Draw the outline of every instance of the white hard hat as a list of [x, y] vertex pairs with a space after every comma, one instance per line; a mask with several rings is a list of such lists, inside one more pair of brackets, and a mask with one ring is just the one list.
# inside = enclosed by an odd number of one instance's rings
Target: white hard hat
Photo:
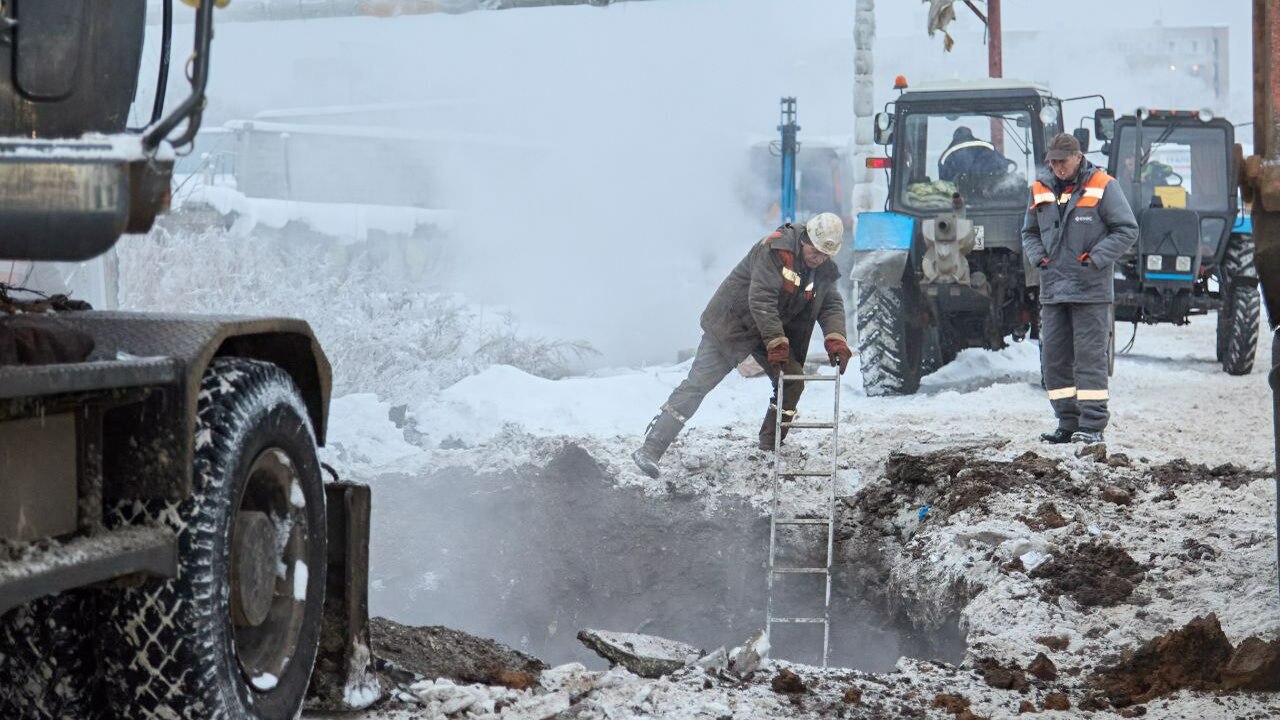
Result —
[[841, 218], [834, 213], [826, 212], [812, 217], [805, 226], [808, 237], [810, 241], [816, 249], [829, 256], [835, 256], [839, 251], [843, 242], [844, 227]]

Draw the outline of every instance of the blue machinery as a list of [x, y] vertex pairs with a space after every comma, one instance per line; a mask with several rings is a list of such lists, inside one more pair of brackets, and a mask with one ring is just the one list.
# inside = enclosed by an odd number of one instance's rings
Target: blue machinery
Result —
[[781, 132], [780, 154], [782, 159], [780, 210], [782, 223], [794, 223], [796, 212], [796, 174], [797, 134], [800, 129], [796, 122], [796, 97], [785, 97], [780, 100], [780, 123], [777, 129]]

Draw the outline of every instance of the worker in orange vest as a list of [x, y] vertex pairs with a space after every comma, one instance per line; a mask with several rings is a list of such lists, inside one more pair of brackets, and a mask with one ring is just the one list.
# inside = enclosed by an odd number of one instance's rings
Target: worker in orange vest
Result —
[[1049, 443], [1102, 443], [1109, 416], [1108, 368], [1110, 359], [1114, 293], [1114, 262], [1134, 244], [1139, 230], [1133, 213], [1116, 180], [1084, 158], [1078, 140], [1063, 132], [1052, 139], [1045, 157], [1046, 165], [1031, 188], [1031, 205], [1026, 214], [1022, 235], [1025, 258], [1040, 268], [1041, 358], [1046, 389], [1058, 422], [1058, 429], [1040, 436]]

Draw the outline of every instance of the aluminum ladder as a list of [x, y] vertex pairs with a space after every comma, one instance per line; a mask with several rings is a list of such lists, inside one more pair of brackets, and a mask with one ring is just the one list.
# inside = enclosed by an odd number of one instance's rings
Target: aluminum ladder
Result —
[[[826, 667], [828, 662], [830, 633], [831, 569], [833, 552], [835, 485], [837, 475], [841, 374], [835, 373], [831, 375], [780, 374], [775, 393], [776, 416], [767, 588], [766, 636], [772, 637], [772, 624], [823, 624], [822, 666]], [[822, 617], [776, 616], [774, 609], [774, 577], [781, 574], [817, 574], [823, 576], [825, 586]], [[787, 421], [782, 410], [783, 387], [787, 381], [830, 382], [834, 383], [834, 406], [831, 422], [805, 422]], [[779, 526], [806, 526], [825, 526], [826, 534], [826, 563], [820, 567], [784, 567], [777, 564], [777, 531]], [[830, 449], [831, 463], [828, 469], [783, 470], [781, 435], [784, 427], [790, 430], [803, 429], [830, 429], [832, 433]], [[779, 496], [783, 478], [826, 477], [825, 516], [817, 518], [779, 517]]]

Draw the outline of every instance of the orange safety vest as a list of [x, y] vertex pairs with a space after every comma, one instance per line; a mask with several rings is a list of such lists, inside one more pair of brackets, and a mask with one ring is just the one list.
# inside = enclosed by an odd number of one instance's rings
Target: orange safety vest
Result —
[[[1083, 187], [1083, 197], [1077, 202], [1077, 207], [1087, 208], [1096, 206], [1103, 197], [1106, 186], [1112, 178], [1105, 172], [1101, 170], [1096, 170]], [[1069, 202], [1070, 196], [1065, 194], [1061, 197], [1056, 197], [1052, 190], [1037, 179], [1032, 185], [1032, 208], [1048, 202], [1057, 201], [1060, 205]]]

